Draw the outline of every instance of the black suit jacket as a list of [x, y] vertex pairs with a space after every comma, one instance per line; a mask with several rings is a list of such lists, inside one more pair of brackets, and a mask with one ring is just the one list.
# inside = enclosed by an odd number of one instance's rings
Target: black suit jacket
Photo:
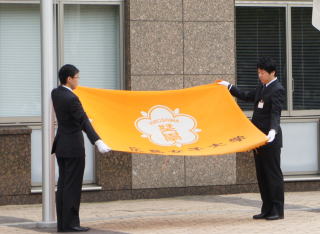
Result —
[[[254, 125], [267, 135], [271, 128], [272, 129], [276, 130], [276, 136], [274, 141], [263, 147], [282, 147], [282, 133], [280, 125], [280, 118], [283, 105], [285, 98], [285, 91], [279, 80], [276, 80], [266, 87], [264, 89], [262, 84], [258, 85], [255, 90], [247, 91], [242, 91], [235, 86], [231, 86], [230, 92], [232, 95], [244, 101], [250, 102], [254, 102], [254, 107], [252, 121]], [[258, 108], [258, 104], [260, 100], [263, 100], [264, 104], [263, 108]]]
[[99, 138], [99, 137], [93, 128], [84, 110], [78, 97], [71, 91], [64, 87], [60, 86], [52, 91], [51, 96], [58, 123], [58, 128], [56, 136], [54, 140], [52, 150], [52, 154], [55, 153], [57, 157], [84, 157], [85, 155], [84, 140], [82, 130], [86, 133], [91, 143], [94, 144]]

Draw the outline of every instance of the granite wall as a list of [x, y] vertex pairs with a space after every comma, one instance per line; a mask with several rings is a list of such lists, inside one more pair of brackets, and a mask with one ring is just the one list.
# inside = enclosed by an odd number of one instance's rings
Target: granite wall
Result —
[[[217, 79], [224, 79], [234, 83], [235, 71], [235, 55], [234, 16], [234, 0], [153, 0], [130, 0], [130, 34], [131, 86], [132, 90], [153, 90], [178, 89], [210, 83]], [[236, 183], [236, 160], [235, 155], [231, 155], [211, 157], [174, 157], [143, 155], [132, 155], [132, 189], [170, 188], [217, 185], [227, 185]]]
[[[26, 196], [30, 194], [31, 188], [31, 129], [24, 127], [0, 127], [0, 204], [2, 203], [6, 204], [9, 200], [14, 199], [15, 196]], [[1, 202], [2, 198], [4, 200]]]

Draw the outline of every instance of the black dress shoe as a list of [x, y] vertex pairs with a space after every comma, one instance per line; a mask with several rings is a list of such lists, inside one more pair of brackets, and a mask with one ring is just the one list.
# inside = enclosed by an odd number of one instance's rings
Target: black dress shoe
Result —
[[87, 227], [75, 226], [77, 227], [72, 227], [70, 228], [61, 230], [61, 229], [57, 231], [60, 232], [86, 232], [90, 230], [91, 229]]
[[260, 214], [255, 215], [254, 214], [253, 219], [265, 219], [267, 215], [267, 213], [262, 213]]
[[284, 216], [282, 215], [276, 214], [272, 214], [265, 217], [266, 220], [275, 220], [284, 219]]

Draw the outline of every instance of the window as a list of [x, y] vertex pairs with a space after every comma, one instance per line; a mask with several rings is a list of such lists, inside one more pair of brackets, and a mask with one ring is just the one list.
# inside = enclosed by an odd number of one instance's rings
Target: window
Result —
[[294, 7], [292, 10], [292, 76], [294, 81], [293, 94], [293, 107], [295, 110], [320, 109], [320, 32], [311, 24], [312, 16], [312, 8], [302, 8]]
[[[41, 65], [40, 4], [28, 4], [13, 3], [9, 4], [0, 4], [0, 123], [8, 126], [13, 122], [33, 122], [28, 126], [32, 128], [31, 143], [31, 176], [33, 186], [41, 185], [42, 179], [42, 167], [41, 136], [40, 118], [41, 112]], [[60, 0], [57, 9], [64, 9], [64, 14], [55, 10], [54, 22], [58, 27], [56, 31], [57, 57], [60, 63], [70, 63], [76, 65], [80, 70], [80, 85], [98, 88], [118, 89], [122, 88], [122, 48], [121, 17], [123, 5], [119, 2], [111, 1], [101, 2], [97, 5], [75, 4], [65, 4]], [[86, 153], [86, 165], [83, 184], [95, 183], [94, 158], [94, 150], [87, 137], [85, 137]], [[59, 173], [56, 165], [56, 179]]]
[[[315, 174], [319, 173], [319, 147], [318, 143], [319, 135], [319, 124], [318, 120], [314, 120], [302, 120], [294, 122], [290, 121], [284, 121], [281, 125], [282, 130], [283, 134], [283, 149], [281, 153], [281, 167], [285, 175], [311, 174]], [[297, 140], [297, 133], [299, 133], [299, 139], [309, 139], [307, 140]]]
[[[259, 58], [263, 56], [269, 56], [274, 58], [277, 62], [278, 72], [277, 76], [285, 88], [287, 79], [286, 66], [286, 23], [285, 19], [286, 11], [285, 7], [236, 7], [236, 36], [237, 82], [237, 86], [242, 89], [254, 89], [259, 82], [257, 74], [256, 64]], [[240, 106], [245, 110], [253, 110], [253, 104], [239, 101]]]
[[[31, 137], [31, 180], [32, 186], [41, 186], [42, 182], [42, 157], [41, 144], [40, 144], [42, 136], [41, 129], [40, 127], [33, 127]], [[95, 164], [93, 147], [88, 139], [84, 133], [85, 150], [86, 156], [86, 164], [84, 173], [83, 184], [91, 184], [95, 182], [95, 177], [94, 164]], [[59, 172], [57, 162], [55, 164], [55, 178], [57, 183]]]
[[65, 5], [64, 18], [64, 63], [71, 63], [80, 69], [80, 85], [97, 88], [120, 89], [121, 84], [120, 73], [120, 42], [119, 37], [120, 33], [119, 14], [119, 7], [115, 6], [109, 6], [103, 5], [99, 6], [91, 5]]
[[[41, 110], [41, 59], [40, 8], [39, 4], [32, 4], [4, 3], [0, 5], [0, 122], [3, 124], [15, 122], [40, 122]], [[100, 88], [119, 89], [123, 87], [122, 72], [122, 45], [121, 47], [122, 36], [120, 28], [120, 17], [121, 11], [119, 3], [106, 4], [94, 5], [75, 4], [65, 5], [62, 0], [61, 3], [64, 7], [64, 18], [57, 14], [55, 20], [63, 21], [62, 25], [55, 22], [58, 26], [65, 26], [57, 32], [59, 32], [57, 44], [64, 45], [63, 48], [58, 48], [58, 52], [57, 57], [62, 58], [61, 63], [71, 63], [76, 65], [81, 71], [81, 76], [80, 85]]]
[[[289, 4], [283, 4], [279, 7], [271, 6], [258, 6], [258, 3], [253, 6], [246, 6], [242, 5], [236, 7], [236, 18], [237, 82], [239, 87], [243, 89], [249, 89], [254, 87], [258, 81], [255, 65], [259, 57], [264, 56], [271, 56], [277, 61], [278, 73], [278, 77], [287, 91], [287, 98], [284, 109], [288, 111], [288, 116], [315, 115], [320, 115], [320, 81], [319, 77], [320, 71], [320, 32], [312, 26], [312, 8], [305, 5], [302, 7], [292, 6]], [[252, 110], [252, 106], [239, 101], [240, 106], [245, 110]]]
[[39, 5], [29, 4], [0, 4], [0, 117], [40, 116], [41, 112], [41, 62], [40, 58], [41, 54], [40, 33], [40, 9]]
[[[237, 1], [236, 13], [237, 81], [239, 87], [243, 89], [253, 89], [259, 81], [256, 72], [256, 62], [260, 56], [270, 56], [276, 59], [278, 70], [278, 77], [285, 88], [287, 93], [284, 114], [288, 117], [283, 119], [281, 124], [283, 132], [283, 143], [281, 167], [285, 175], [311, 175], [320, 173], [319, 158], [319, 121], [317, 116], [320, 116], [320, 32], [312, 26], [312, 1], [304, 3], [295, 4], [287, 1], [273, 1], [261, 3], [241, 3], [241, 1]], [[252, 110], [252, 106], [239, 101], [240, 106], [245, 110]]]

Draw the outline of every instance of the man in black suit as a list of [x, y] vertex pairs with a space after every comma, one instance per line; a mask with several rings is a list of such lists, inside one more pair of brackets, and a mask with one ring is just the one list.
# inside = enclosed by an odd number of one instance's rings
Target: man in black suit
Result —
[[257, 178], [260, 192], [263, 204], [261, 209], [261, 213], [252, 217], [255, 219], [262, 219], [273, 220], [282, 219], [284, 216], [284, 192], [283, 175], [280, 166], [280, 156], [282, 145], [282, 132], [280, 126], [280, 118], [285, 96], [285, 90], [276, 76], [276, 65], [273, 59], [269, 57], [265, 57], [260, 59], [257, 65], [258, 76], [261, 82], [254, 90], [248, 91], [243, 91], [225, 81], [218, 82], [218, 84], [226, 86], [232, 95], [242, 100], [254, 103], [254, 107], [252, 121], [254, 125], [267, 135], [268, 139], [268, 143], [264, 146], [260, 147], [254, 151]]
[[85, 166], [85, 155], [84, 140], [82, 130], [86, 133], [91, 143], [96, 145], [100, 153], [105, 153], [111, 150], [100, 138], [95, 131], [82, 107], [81, 103], [78, 97], [71, 91], [78, 86], [79, 75], [79, 71], [74, 65], [66, 64], [59, 71], [59, 78], [61, 85], [53, 90], [51, 94], [52, 100], [58, 123], [58, 128], [56, 136], [53, 143], [52, 154], [56, 154], [59, 170], [58, 188], [56, 194], [57, 228], [59, 232], [82, 232], [90, 230], [88, 228], [80, 226], [79, 211], [80, 204], [82, 183]]

